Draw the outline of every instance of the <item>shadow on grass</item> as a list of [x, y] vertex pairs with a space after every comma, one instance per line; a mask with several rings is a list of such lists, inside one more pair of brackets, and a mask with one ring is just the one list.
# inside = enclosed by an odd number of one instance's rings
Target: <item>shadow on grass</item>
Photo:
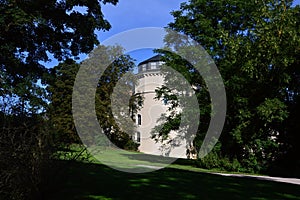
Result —
[[175, 160], [175, 158], [172, 158], [160, 156], [147, 154], [126, 154], [122, 153], [124, 154], [119, 154], [126, 157], [131, 161], [132, 160], [144, 161], [156, 163], [167, 164], [173, 163]]
[[62, 199], [66, 200], [77, 199], [111, 199], [116, 200], [125, 199], [123, 200], [132, 199], [155, 200], [172, 199], [263, 199], [300, 199], [300, 186], [296, 185], [259, 180], [236, 177], [224, 177], [216, 175], [181, 170], [168, 168], [149, 173], [139, 174], [134, 174], [117, 171], [103, 165], [99, 164], [73, 162], [71, 166], [60, 184], [58, 189], [46, 195], [48, 200], [53, 199]]
[[139, 161], [144, 161], [152, 163], [155, 165], [156, 164], [161, 164], [165, 165], [166, 164], [168, 165], [172, 163], [173, 164], [181, 165], [186, 166], [190, 166], [194, 167], [198, 165], [196, 165], [196, 160], [191, 159], [173, 158], [166, 157], [162, 156], [147, 154], [126, 154], [122, 153], [124, 154], [119, 154], [121, 155], [128, 158], [131, 162], [132, 160]]

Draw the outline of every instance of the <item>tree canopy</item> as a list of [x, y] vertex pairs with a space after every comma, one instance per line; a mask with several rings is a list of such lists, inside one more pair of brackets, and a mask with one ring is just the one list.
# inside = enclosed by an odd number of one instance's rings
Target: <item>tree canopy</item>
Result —
[[25, 91], [21, 91], [17, 88], [30, 86], [24, 86], [24, 80], [30, 80], [31, 83], [36, 83], [40, 78], [43, 84], [45, 79], [41, 79], [47, 72], [41, 61], [45, 62], [49, 62], [49, 55], [53, 55], [54, 58], [60, 61], [70, 58], [75, 58], [82, 53], [88, 53], [99, 43], [94, 32], [96, 30], [109, 30], [110, 26], [109, 22], [105, 20], [101, 10], [101, 5], [108, 3], [116, 4], [118, 0], [105, 0], [100, 2], [96, 0], [88, 1], [77, 0], [73, 1], [65, 0], [67, 1], [16, 1], [6, 0], [0, 2], [0, 10], [1, 14], [0, 21], [0, 41], [1, 45], [0, 49], [1, 89], [1, 96], [14, 94], [19, 97], [25, 96]]
[[[211, 155], [236, 161], [247, 171], [263, 171], [269, 169], [275, 161], [280, 160], [298, 149], [299, 137], [295, 123], [295, 117], [299, 117], [296, 110], [299, 106], [299, 55], [300, 51], [299, 22], [299, 6], [292, 7], [292, 1], [265, 0], [260, 1], [220, 0], [213, 1], [201, 0], [191, 0], [181, 4], [180, 10], [172, 12], [175, 21], [169, 24], [169, 28], [189, 36], [203, 46], [214, 60], [223, 78], [227, 94], [228, 108], [225, 126], [218, 144]], [[198, 72], [192, 70], [191, 65], [184, 63], [176, 62], [178, 58], [163, 52], [167, 58], [167, 63], [179, 71], [185, 68], [187, 72], [192, 73], [187, 78], [192, 85], [202, 85], [202, 91], [196, 91], [199, 97], [205, 90], [205, 83], [197, 77]], [[294, 158], [289, 161], [294, 165], [294, 173], [299, 167], [299, 159]], [[205, 95], [198, 99], [200, 103], [210, 104]], [[165, 39], [170, 44], [176, 45], [177, 41], [173, 41], [171, 36]], [[204, 121], [210, 117], [207, 113], [201, 117]], [[203, 113], [208, 106], [202, 108]]]
[[[58, 140], [65, 144], [80, 143], [81, 141], [75, 127], [72, 109], [72, 98], [75, 81], [82, 81], [79, 85], [80, 89], [74, 91], [80, 91], [93, 90], [93, 88], [88, 86], [88, 80], [100, 78], [96, 86], [95, 105], [96, 115], [103, 132], [113, 143], [121, 148], [136, 150], [137, 146], [131, 139], [131, 133], [134, 133], [135, 126], [128, 126], [128, 122], [124, 121], [124, 115], [131, 117], [138, 108], [136, 102], [140, 98], [136, 95], [129, 99], [124, 98], [124, 95], [129, 96], [133, 89], [136, 79], [132, 72], [135, 65], [132, 58], [127, 55], [122, 55], [122, 50], [119, 46], [113, 47], [106, 47], [100, 45], [94, 49], [87, 60], [80, 64], [76, 63], [72, 60], [68, 60], [53, 68], [51, 74], [51, 80], [47, 89], [50, 96], [50, 105], [48, 114], [57, 132]], [[91, 131], [82, 137], [84, 144], [99, 145], [103, 133]], [[90, 97], [86, 96], [79, 102], [81, 106], [74, 105], [81, 112], [75, 112], [76, 117], [87, 119], [93, 117], [91, 112], [86, 112], [85, 108]], [[109, 66], [105, 66], [104, 72], [101, 77], [97, 77], [95, 69], [101, 68], [101, 62], [107, 63], [103, 59], [108, 59]], [[76, 80], [76, 76], [82, 66], [85, 72], [82, 77]], [[89, 120], [84, 120], [87, 129], [91, 126]]]
[[[108, 31], [111, 26], [104, 17], [100, 7], [106, 3], [117, 4], [118, 0], [52, 0], [48, 1], [20, 0], [0, 0], [0, 7], [0, 122], [1, 126], [0, 135], [0, 164], [1, 168], [0, 175], [0, 199], [43, 199], [42, 194], [43, 190], [52, 186], [50, 180], [57, 175], [57, 166], [52, 158], [61, 158], [58, 154], [57, 144], [54, 144], [53, 137], [57, 131], [49, 119], [52, 114], [44, 112], [51, 110], [47, 107], [49, 103], [49, 93], [44, 86], [54, 82], [53, 77], [56, 73], [52, 73], [43, 64], [50, 61], [50, 56], [62, 63], [54, 71], [60, 71], [65, 82], [76, 69], [76, 64], [70, 59], [77, 59], [79, 55], [89, 53], [99, 42], [94, 30]], [[58, 113], [68, 114], [71, 102], [66, 102], [64, 96], [55, 96], [63, 101], [65, 112], [58, 109]], [[60, 90], [64, 84], [70, 90], [71, 80], [65, 84], [58, 78], [55, 87]], [[58, 125], [65, 125], [71, 120], [66, 116], [65, 121]], [[64, 91], [58, 90], [56, 95], [67, 95]], [[73, 127], [65, 127], [65, 132]], [[58, 105], [57, 99], [52, 104]]]

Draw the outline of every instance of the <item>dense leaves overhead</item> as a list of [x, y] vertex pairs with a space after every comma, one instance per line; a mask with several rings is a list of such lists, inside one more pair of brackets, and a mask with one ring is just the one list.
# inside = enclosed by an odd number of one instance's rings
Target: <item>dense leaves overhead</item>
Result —
[[[48, 53], [53, 54], [54, 58], [61, 60], [67, 57], [77, 56], [81, 53], [87, 53], [92, 50], [98, 42], [94, 30], [109, 30], [110, 24], [105, 20], [101, 11], [101, 4], [96, 0], [87, 1], [81, 0], [72, 0], [58, 1], [54, 0], [46, 1], [13, 1], [9, 0], [0, 2], [0, 41], [1, 45], [0, 54], [0, 64], [1, 70], [6, 72], [14, 76], [23, 77], [30, 73], [37, 72], [41, 72], [42, 67], [38, 61], [43, 61], [47, 62], [49, 60]], [[108, 1], [103, 1], [103, 3], [111, 3], [116, 4], [118, 0], [112, 0]]]
[[[18, 110], [24, 111], [24, 105], [29, 110], [32, 106], [36, 107], [35, 112], [39, 111], [45, 104], [45, 94], [39, 86], [38, 81], [45, 84], [49, 76], [49, 72], [42, 63], [48, 62], [51, 55], [60, 62], [69, 58], [76, 59], [82, 53], [88, 53], [99, 43], [95, 34], [95, 30], [109, 30], [111, 26], [107, 20], [105, 20], [101, 10], [101, 5], [108, 3], [117, 4], [117, 0], [100, 1], [96, 0], [72, 0], [58, 1], [54, 0], [46, 1], [19, 1], [5, 0], [0, 2], [0, 69], [0, 94], [3, 99], [7, 97], [21, 102], [23, 108]], [[36, 105], [38, 100], [42, 105]]]

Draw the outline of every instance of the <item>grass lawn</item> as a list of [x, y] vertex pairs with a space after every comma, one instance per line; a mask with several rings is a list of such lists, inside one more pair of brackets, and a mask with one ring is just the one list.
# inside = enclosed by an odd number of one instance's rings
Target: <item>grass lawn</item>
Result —
[[[66, 200], [77, 199], [110, 199], [117, 200], [122, 199], [126, 200], [133, 199], [149, 200], [170, 199], [236, 199], [251, 199], [255, 200], [262, 199], [300, 199], [300, 186], [296, 185], [253, 179], [254, 178], [226, 177], [204, 173], [199, 169], [178, 164], [172, 164], [166, 168], [147, 173], [129, 173], [118, 171], [98, 162], [89, 163], [64, 161], [70, 166], [62, 178], [64, 180], [57, 187], [57, 189], [48, 192], [47, 199], [62, 199]], [[103, 153], [99, 153], [99, 159], [102, 155], [102, 160], [133, 170], [135, 166], [145, 165], [160, 166], [161, 164], [159, 157], [156, 161], [151, 160], [140, 159], [141, 154], [130, 152], [127, 154], [110, 151]]]

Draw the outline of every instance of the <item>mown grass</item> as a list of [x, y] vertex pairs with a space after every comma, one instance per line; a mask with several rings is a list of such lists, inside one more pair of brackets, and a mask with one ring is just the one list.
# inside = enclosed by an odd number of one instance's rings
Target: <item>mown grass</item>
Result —
[[[165, 157], [153, 155], [146, 154], [138, 152], [118, 150], [112, 148], [100, 149], [98, 147], [94, 147], [89, 149], [93, 158], [92, 161], [95, 163], [100, 163], [105, 164], [117, 169], [130, 169], [135, 168], [135, 169], [139, 166], [159, 167], [179, 169], [187, 170], [197, 172], [204, 172], [225, 173], [229, 173], [229, 172], [223, 171], [219, 169], [205, 169], [196, 167], [196, 160], [183, 159], [179, 158], [180, 159], [169, 159]], [[231, 172], [230, 173], [241, 174], [246, 174], [239, 172]], [[247, 175], [261, 175], [259, 174], [253, 174], [247, 173]]]
[[[180, 199], [254, 199], [252, 200], [261, 199], [300, 199], [300, 186], [290, 184], [267, 181], [244, 177], [225, 177], [201, 172], [200, 170], [188, 165], [185, 161], [178, 162], [178, 164], [172, 164], [165, 168], [155, 171], [147, 173], [128, 173], [116, 170], [102, 164], [94, 159], [93, 163], [68, 161], [63, 161], [70, 166], [62, 178], [64, 180], [56, 187], [59, 188], [47, 193], [44, 199], [62, 199], [66, 200], [77, 199], [105, 199], [114, 200], [141, 199], [145, 200]], [[138, 160], [140, 153], [130, 152], [126, 154], [111, 150], [104, 153], [99, 152], [98, 156], [102, 156], [102, 159], [106, 159], [114, 164], [122, 164], [121, 167], [128, 168], [135, 170], [134, 165], [144, 164], [147, 165], [155, 165], [160, 163], [148, 163], [144, 160]], [[133, 161], [131, 156], [135, 156]]]

